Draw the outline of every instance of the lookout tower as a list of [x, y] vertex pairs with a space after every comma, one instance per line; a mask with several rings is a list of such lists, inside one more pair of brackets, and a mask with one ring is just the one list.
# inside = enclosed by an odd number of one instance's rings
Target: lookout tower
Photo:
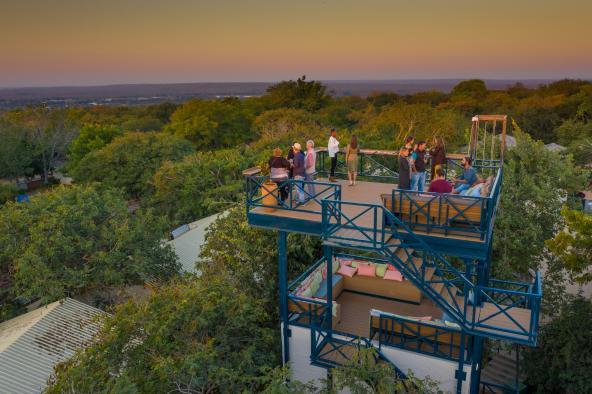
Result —
[[[314, 185], [314, 190], [304, 187], [308, 202], [298, 204], [293, 198], [297, 182], [291, 179], [285, 182], [289, 195], [284, 201], [258, 168], [245, 171], [247, 219], [250, 225], [278, 231], [280, 312], [283, 362], [290, 365], [294, 378], [304, 381], [325, 377], [329, 369], [346, 362], [357, 348], [375, 348], [379, 362], [389, 362], [403, 378], [409, 369], [419, 378], [428, 376], [439, 381], [440, 389], [459, 393], [477, 393], [481, 389], [497, 390], [496, 385], [481, 381], [483, 343], [484, 339], [497, 339], [530, 346], [536, 345], [541, 299], [541, 280], [539, 272], [524, 282], [496, 280], [490, 274], [494, 223], [503, 177], [502, 163], [506, 126], [506, 116], [482, 115], [474, 118], [469, 152], [477, 171], [494, 179], [488, 192], [480, 197], [410, 191], [398, 189], [397, 152], [381, 150], [360, 150], [359, 184], [350, 188], [345, 181], [327, 182], [327, 150], [318, 148], [316, 181], [303, 183]], [[291, 231], [320, 237], [323, 242], [323, 256], [290, 282], [287, 277], [287, 235]], [[463, 154], [449, 154], [445, 165], [449, 176], [462, 170], [459, 163]], [[485, 122], [494, 123], [484, 135]]]

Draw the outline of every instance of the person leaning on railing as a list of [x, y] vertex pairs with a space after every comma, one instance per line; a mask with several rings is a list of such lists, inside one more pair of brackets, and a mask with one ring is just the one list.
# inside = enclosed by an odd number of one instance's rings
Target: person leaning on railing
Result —
[[287, 199], [289, 192], [288, 174], [290, 167], [290, 162], [286, 158], [282, 157], [282, 152], [280, 148], [275, 148], [273, 151], [273, 156], [269, 159], [270, 173], [270, 180], [276, 183], [278, 187], [280, 194], [281, 201], [285, 201]]

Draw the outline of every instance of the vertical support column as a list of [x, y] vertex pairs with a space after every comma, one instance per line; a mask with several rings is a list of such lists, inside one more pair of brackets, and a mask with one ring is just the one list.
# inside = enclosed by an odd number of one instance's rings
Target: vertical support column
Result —
[[459, 354], [458, 368], [455, 373], [455, 377], [457, 381], [456, 394], [462, 394], [462, 387], [463, 383], [466, 379], [466, 374], [464, 371], [465, 358], [466, 348], [466, 339], [467, 337], [463, 330], [461, 334]]
[[[473, 339], [472, 350], [471, 380], [470, 389], [470, 393], [479, 393], [483, 349], [484, 343], [484, 338], [475, 336]], [[476, 267], [477, 285], [480, 286], [487, 286], [489, 279], [489, 261], [478, 260]], [[475, 294], [475, 306], [481, 305], [482, 301], [480, 294]]]
[[470, 393], [478, 393], [480, 385], [481, 366], [481, 361], [483, 349], [484, 338], [477, 336], [473, 337], [472, 354], [471, 376], [470, 389]]
[[284, 366], [289, 360], [289, 341], [288, 337], [289, 331], [288, 322], [287, 287], [287, 232], [283, 231], [279, 231], [278, 240], [278, 249], [279, 253], [278, 260], [278, 271], [279, 291], [280, 313], [280, 319], [282, 326], [282, 359]]
[[[333, 275], [332, 269], [333, 265], [333, 247], [326, 245], [323, 246], [325, 260], [327, 265], [326, 281], [327, 285], [326, 295], [327, 307], [327, 315], [326, 322], [327, 320], [328, 329], [332, 329], [332, 315], [333, 303], [332, 299], [333, 295], [332, 293]], [[329, 333], [328, 337], [332, 337], [331, 333]]]

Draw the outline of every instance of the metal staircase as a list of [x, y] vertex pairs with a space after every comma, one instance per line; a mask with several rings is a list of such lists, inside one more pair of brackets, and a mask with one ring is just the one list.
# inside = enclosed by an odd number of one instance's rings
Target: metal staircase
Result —
[[[444, 256], [434, 251], [427, 242], [417, 235], [393, 213], [381, 205], [352, 203], [327, 199], [322, 201], [323, 215], [322, 221], [324, 242], [333, 246], [373, 251], [380, 254], [447, 314], [448, 318], [460, 326], [465, 333], [482, 337], [503, 339], [532, 346], [536, 344], [539, 309], [541, 300], [541, 283], [539, 274], [532, 283], [504, 282], [479, 278], [482, 270], [462, 271]], [[401, 232], [405, 234], [404, 241], [400, 236]]]

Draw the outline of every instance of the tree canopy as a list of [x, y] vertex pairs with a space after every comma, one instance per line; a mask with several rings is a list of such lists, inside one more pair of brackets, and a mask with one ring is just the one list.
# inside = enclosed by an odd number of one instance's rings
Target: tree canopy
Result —
[[56, 376], [46, 393], [71, 392], [73, 386], [77, 392], [110, 393], [121, 392], [134, 393], [199, 392], [203, 393], [224, 392], [256, 392], [262, 389], [262, 379], [270, 368], [277, 363], [277, 328], [269, 325], [260, 301], [219, 279], [202, 280], [191, 278], [163, 287], [145, 303], [129, 302], [121, 306], [113, 316], [106, 319], [98, 337], [97, 342], [56, 368]]
[[238, 202], [243, 193], [244, 183], [242, 171], [252, 165], [250, 156], [245, 150], [233, 149], [228, 149], [209, 152], [201, 152], [186, 157], [181, 161], [176, 162], [168, 161], [163, 164], [155, 174], [152, 182], [154, 186], [154, 193], [149, 204], [155, 207], [157, 211], [167, 215], [174, 224], [183, 224], [216, 213], [226, 210]]
[[533, 348], [527, 348], [524, 355], [524, 369], [527, 376], [526, 382], [539, 393], [584, 393], [592, 391], [592, 381], [589, 374], [592, 369], [592, 320], [592, 301], [581, 298], [576, 298], [565, 306], [557, 318], [542, 326], [537, 347]]
[[555, 237], [546, 243], [551, 252], [564, 261], [566, 269], [570, 272], [577, 282], [584, 284], [592, 281], [592, 273], [590, 269], [592, 266], [592, 216], [581, 211], [570, 210], [565, 206], [560, 213], [565, 218], [566, 228], [564, 231], [559, 231]]
[[319, 110], [329, 102], [329, 97], [326, 91], [326, 86], [317, 81], [306, 81], [306, 76], [302, 76], [295, 81], [291, 80], [287, 81], [283, 81], [269, 87], [265, 99], [273, 109], [282, 108], [292, 108], [313, 111]]
[[75, 179], [80, 182], [89, 182], [98, 181], [110, 186], [122, 188], [129, 197], [141, 197], [149, 195], [152, 190], [151, 180], [154, 174], [163, 163], [168, 160], [179, 160], [195, 151], [192, 146], [187, 140], [164, 133], [143, 133], [135, 132], [126, 134], [115, 139], [110, 143], [99, 150], [93, 151], [83, 157], [72, 173]]
[[564, 157], [557, 153], [547, 150], [541, 142], [534, 141], [516, 125], [514, 134], [518, 145], [505, 153], [503, 180], [500, 203], [496, 215], [493, 257], [495, 274], [499, 276], [509, 275], [514, 272], [525, 274], [529, 268], [538, 269], [545, 247], [545, 241], [553, 237], [561, 221], [561, 208], [567, 194], [579, 189], [584, 183], [584, 179], [574, 165], [570, 157]]
[[220, 100], [192, 100], [179, 107], [171, 116], [171, 122], [165, 129], [176, 136], [184, 138], [194, 143], [198, 150], [210, 150], [214, 148], [220, 148], [236, 146], [251, 139], [250, 130], [251, 121], [253, 116], [243, 102], [235, 98], [228, 98]]
[[69, 161], [68, 165], [73, 169], [88, 153], [102, 148], [106, 145], [113, 141], [114, 138], [122, 135], [123, 131], [121, 127], [114, 125], [86, 124], [81, 129], [78, 135], [72, 142], [69, 148], [69, 152], [68, 157]]
[[123, 196], [119, 191], [91, 186], [76, 186], [71, 188], [60, 188], [32, 197], [29, 204], [9, 203], [0, 208], [0, 271], [8, 285], [0, 302], [9, 302], [19, 297], [30, 299], [39, 297], [44, 302], [51, 302], [68, 295], [76, 295], [84, 292], [129, 284], [143, 283], [145, 279], [158, 278], [165, 280], [178, 272], [179, 264], [170, 247], [160, 245], [168, 226], [166, 222], [149, 211], [130, 214]]

